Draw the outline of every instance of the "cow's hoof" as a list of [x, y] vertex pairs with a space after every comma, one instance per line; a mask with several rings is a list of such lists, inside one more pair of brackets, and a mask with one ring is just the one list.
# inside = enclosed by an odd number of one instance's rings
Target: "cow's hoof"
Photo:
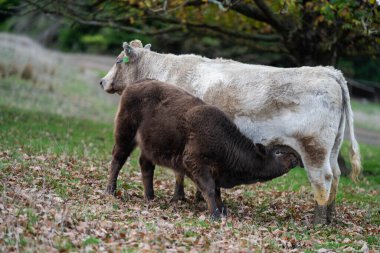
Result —
[[332, 223], [334, 221], [336, 214], [335, 206], [335, 202], [333, 202], [327, 206], [327, 221], [328, 223]]
[[327, 220], [327, 206], [325, 206], [315, 205], [314, 225], [320, 225], [318, 224], [324, 225], [328, 223]]
[[112, 186], [113, 185], [108, 185], [104, 193], [107, 195], [117, 196], [116, 195], [116, 187]]
[[196, 193], [195, 198], [195, 202], [198, 203], [205, 201], [204, 200], [203, 196], [201, 192], [197, 190]]

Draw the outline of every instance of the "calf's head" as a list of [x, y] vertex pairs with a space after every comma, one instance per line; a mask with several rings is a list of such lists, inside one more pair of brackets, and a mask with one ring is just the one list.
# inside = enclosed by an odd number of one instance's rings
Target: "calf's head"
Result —
[[135, 40], [129, 43], [125, 42], [123, 44], [123, 50], [118, 56], [115, 63], [106, 75], [100, 80], [100, 85], [106, 92], [111, 93], [116, 93], [121, 94], [125, 87], [129, 84], [134, 82], [138, 80], [138, 63], [141, 57], [146, 51], [150, 50], [150, 44], [147, 44], [144, 48], [139, 40]]
[[276, 146], [266, 147], [260, 144], [255, 145], [257, 153], [264, 159], [264, 169], [267, 171], [273, 171], [274, 174], [278, 173], [283, 174], [287, 173], [291, 169], [297, 166], [303, 166], [296, 151], [289, 147], [285, 146]]

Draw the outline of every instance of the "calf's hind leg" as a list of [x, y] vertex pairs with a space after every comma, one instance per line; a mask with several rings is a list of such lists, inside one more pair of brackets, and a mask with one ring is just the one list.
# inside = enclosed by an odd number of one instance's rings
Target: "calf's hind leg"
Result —
[[185, 175], [184, 172], [180, 171], [175, 171], [175, 181], [176, 179], [175, 185], [175, 189], [174, 194], [171, 200], [171, 202], [175, 202], [179, 200], [185, 201], [186, 200], [185, 196], [184, 187], [184, 179]]
[[153, 163], [142, 154], [140, 157], [139, 161], [142, 175], [142, 179], [144, 188], [144, 198], [148, 201], [152, 200], [154, 199], [153, 180], [154, 171], [155, 167]]
[[221, 212], [221, 213], [223, 216], [227, 216], [228, 212], [227, 213], [227, 209], [224, 204], [221, 198], [221, 194], [220, 187], [216, 187], [215, 191], [216, 193], [216, 201], [218, 208]]
[[221, 213], [218, 207], [216, 200], [217, 195], [215, 182], [211, 175], [209, 168], [206, 166], [201, 168], [198, 166], [191, 163], [189, 167], [189, 161], [187, 161], [186, 169], [189, 173], [190, 178], [193, 180], [197, 187], [201, 192], [208, 205], [208, 209], [212, 219], [220, 219]]
[[[185, 174], [181, 172], [177, 171], [175, 171], [175, 178], [176, 178], [174, 195], [173, 196], [171, 200], [171, 202], [175, 202], [179, 200], [186, 201], [186, 199], [184, 189], [184, 180]], [[200, 202], [204, 200], [201, 192], [197, 189], [195, 199], [196, 202]]]

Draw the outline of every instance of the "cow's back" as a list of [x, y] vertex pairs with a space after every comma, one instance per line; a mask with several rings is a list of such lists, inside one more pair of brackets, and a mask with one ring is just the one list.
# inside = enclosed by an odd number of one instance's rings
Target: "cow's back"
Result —
[[[193, 81], [197, 91], [195, 94], [207, 103], [214, 105], [226, 112], [234, 121], [245, 135], [251, 139], [267, 144], [274, 141], [278, 143], [287, 144], [283, 136], [291, 136], [306, 131], [308, 135], [312, 135], [314, 130], [309, 127], [323, 127], [327, 124], [333, 129], [337, 130], [339, 126], [339, 118], [335, 116], [342, 113], [342, 93], [340, 85], [337, 81], [337, 72], [333, 68], [327, 67], [280, 68], [257, 65], [242, 64], [237, 62], [220, 60], [220, 61], [198, 64], [197, 71], [200, 72], [197, 79]], [[327, 123], [328, 119], [332, 121]]]

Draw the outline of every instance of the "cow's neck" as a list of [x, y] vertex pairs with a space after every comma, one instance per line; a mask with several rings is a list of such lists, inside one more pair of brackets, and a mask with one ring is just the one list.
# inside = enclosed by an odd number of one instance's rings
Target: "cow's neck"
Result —
[[144, 78], [155, 79], [164, 82], [170, 83], [179, 86], [188, 90], [193, 88], [190, 72], [194, 71], [195, 67], [198, 63], [203, 61], [205, 58], [199, 56], [193, 55], [184, 55], [162, 54], [154, 52], [144, 52], [141, 57], [138, 68], [139, 69], [136, 80], [146, 79]]

